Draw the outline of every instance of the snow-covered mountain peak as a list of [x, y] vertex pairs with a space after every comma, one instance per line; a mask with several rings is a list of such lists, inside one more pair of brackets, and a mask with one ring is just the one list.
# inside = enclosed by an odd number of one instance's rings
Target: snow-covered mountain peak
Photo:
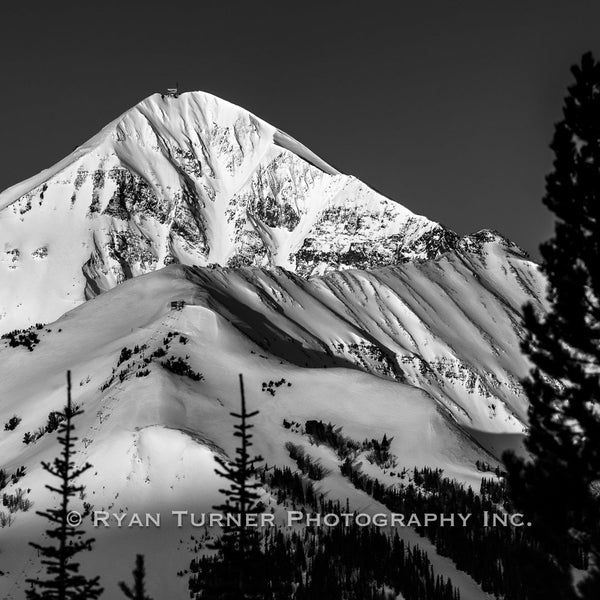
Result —
[[[276, 145], [294, 154], [329, 175], [340, 175], [338, 171], [295, 139], [241, 107], [208, 93], [198, 92], [186, 92], [176, 96], [161, 94], [153, 94], [133, 107], [104, 130], [112, 130], [112, 140], [118, 142], [130, 142], [133, 138], [143, 145], [144, 138], [151, 140], [155, 134], [160, 137], [170, 138], [174, 143], [180, 145], [200, 143], [218, 136], [222, 152], [236, 155], [228, 165], [228, 169], [233, 173], [243, 160], [244, 150], [262, 140]], [[227, 129], [233, 132], [238, 148], [228, 147]]]
[[132, 277], [172, 263], [233, 266], [282, 267], [306, 277], [336, 269], [371, 267], [436, 256], [455, 241], [456, 235], [375, 192], [357, 178], [340, 173], [296, 140], [242, 108], [203, 92], [190, 92], [176, 96], [155, 94], [137, 104], [56, 165], [0, 194], [0, 330], [56, 318], [75, 305]]

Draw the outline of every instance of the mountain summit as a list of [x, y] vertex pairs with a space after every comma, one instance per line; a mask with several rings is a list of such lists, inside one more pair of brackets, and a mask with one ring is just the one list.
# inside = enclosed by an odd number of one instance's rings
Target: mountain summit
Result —
[[57, 318], [67, 310], [132, 277], [172, 264], [273, 267], [278, 265], [305, 277], [336, 269], [365, 268], [436, 256], [454, 242], [456, 234], [384, 197], [354, 177], [340, 173], [293, 138], [245, 110], [209, 94], [190, 91], [178, 96], [155, 94], [137, 104], [56, 165], [0, 194], [0, 331]]

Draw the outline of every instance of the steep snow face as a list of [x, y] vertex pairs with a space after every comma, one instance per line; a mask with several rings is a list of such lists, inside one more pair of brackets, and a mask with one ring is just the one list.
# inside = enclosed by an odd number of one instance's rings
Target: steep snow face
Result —
[[202, 265], [282, 267], [305, 276], [337, 269], [375, 267], [408, 259], [433, 257], [454, 244], [455, 234], [385, 198], [355, 178], [341, 174], [289, 136], [243, 109], [205, 93], [189, 92], [175, 98], [155, 94], [132, 108], [55, 166], [0, 194], [0, 331], [53, 320], [74, 306], [132, 277], [174, 263]]
[[[341, 426], [345, 434], [357, 440], [392, 437], [392, 451], [399, 458], [397, 467], [430, 466], [477, 487], [482, 476], [474, 464], [480, 458], [496, 464], [429, 394], [406, 383], [372, 374], [369, 365], [361, 365], [347, 348], [336, 356], [321, 349], [322, 360], [318, 363], [315, 341], [305, 345], [300, 333], [310, 313], [314, 315], [313, 330], [322, 329], [324, 343], [360, 341], [359, 324], [343, 323], [350, 315], [335, 316], [336, 299], [326, 278], [301, 288], [301, 279], [285, 271], [202, 269], [174, 266], [126, 282], [71, 311], [56, 322], [35, 330], [39, 342], [30, 351], [22, 346], [12, 347], [3, 340], [0, 347], [0, 464], [10, 475], [23, 465], [25, 476], [2, 491], [13, 495], [17, 488], [30, 489], [31, 511], [15, 513], [12, 525], [0, 530], [2, 558], [1, 596], [21, 600], [27, 587], [26, 579], [40, 572], [39, 558], [27, 542], [38, 538], [45, 526], [36, 512], [54, 503], [44, 486], [49, 481], [39, 463], [57, 454], [56, 432], [46, 433], [30, 444], [23, 443], [24, 434], [42, 429], [51, 411], [61, 410], [65, 402], [65, 369], [72, 368], [74, 401], [85, 410], [76, 420], [78, 438], [74, 463], [94, 465], [85, 475], [86, 503], [113, 513], [163, 513], [163, 527], [94, 529], [87, 519], [84, 526], [97, 538], [94, 554], [82, 557], [85, 571], [104, 574], [108, 597], [118, 597], [116, 582], [127, 579], [135, 553], [147, 548], [150, 594], [157, 598], [180, 598], [186, 594], [186, 579], [175, 575], [189, 567], [191, 552], [205, 530], [174, 527], [171, 510], [208, 511], [221, 500], [217, 491], [222, 484], [214, 474], [215, 454], [233, 456], [235, 446], [230, 412], [239, 408], [237, 373], [244, 373], [248, 408], [261, 411], [254, 421], [255, 450], [271, 465], [295, 467], [285, 448], [285, 442], [302, 443], [330, 472], [319, 484], [331, 500], [348, 498], [351, 510], [379, 512], [383, 509], [340, 475], [338, 455], [324, 447], [315, 448], [284, 422], [318, 419]], [[473, 600], [488, 598], [479, 587], [410, 528], [398, 532], [411, 543], [426, 548], [438, 570], [461, 585], [461, 597]], [[258, 337], [289, 330], [288, 344], [297, 346], [296, 358], [304, 351], [312, 369], [282, 357], [277, 347], [267, 350], [244, 334], [243, 326], [254, 325]], [[203, 378], [174, 373], [164, 365], [180, 360]], [[247, 301], [247, 314], [232, 318], [236, 299]], [[377, 476], [390, 484], [400, 482], [399, 475], [377, 470]], [[2, 426], [14, 415], [23, 419], [13, 431], [5, 431]], [[171, 308], [172, 301], [186, 302], [181, 310]], [[225, 286], [229, 291], [229, 305], [221, 296]], [[280, 318], [276, 318], [275, 302], [280, 303]], [[264, 504], [275, 505], [265, 492]], [[83, 510], [79, 499], [72, 508]], [[365, 313], [374, 318], [376, 308]], [[268, 386], [283, 379], [284, 385]]]

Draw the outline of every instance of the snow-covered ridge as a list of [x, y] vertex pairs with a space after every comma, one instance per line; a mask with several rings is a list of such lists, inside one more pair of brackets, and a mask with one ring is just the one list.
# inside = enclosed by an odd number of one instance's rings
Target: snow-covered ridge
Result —
[[[10, 474], [24, 466], [25, 476], [2, 491], [13, 494], [20, 486], [34, 503], [33, 510], [17, 513], [11, 526], [1, 529], [2, 569], [0, 596], [21, 600], [28, 586], [26, 579], [40, 573], [39, 559], [27, 541], [38, 539], [45, 527], [37, 513], [54, 501], [43, 485], [49, 481], [39, 462], [52, 459], [57, 453], [56, 432], [47, 433], [26, 445], [23, 434], [41, 430], [52, 412], [65, 406], [65, 369], [72, 369], [74, 401], [86, 411], [77, 420], [76, 464], [90, 463], [94, 466], [84, 476], [86, 499], [95, 509], [118, 513], [163, 513], [162, 528], [94, 528], [95, 550], [82, 557], [84, 571], [105, 573], [108, 597], [117, 599], [116, 582], [126, 579], [131, 567], [124, 558], [142, 550], [147, 555], [150, 591], [155, 598], [184, 598], [188, 579], [175, 574], [189, 567], [191, 549], [204, 532], [196, 528], [176, 528], [168, 517], [171, 510], [207, 511], [222, 501], [218, 491], [223, 484], [214, 473], [214, 454], [235, 455], [230, 412], [240, 406], [236, 374], [243, 373], [249, 409], [261, 411], [254, 421], [254, 448], [271, 465], [297, 467], [286, 451], [285, 442], [309, 443], [283, 422], [317, 419], [334, 423], [355, 440], [392, 437], [392, 452], [398, 457], [397, 474], [378, 470], [376, 475], [389, 484], [399, 483], [401, 467], [427, 466], [442, 468], [445, 474], [477, 486], [482, 473], [476, 470], [476, 460], [496, 461], [461, 430], [450, 412], [425, 391], [372, 370], [376, 362], [366, 351], [364, 365], [350, 344], [359, 343], [376, 309], [366, 307], [364, 323], [351, 324], [349, 315], [339, 314], [332, 286], [322, 278], [311, 282], [282, 269], [194, 268], [174, 265], [126, 282], [78, 307], [57, 321], [35, 330], [39, 341], [32, 350], [0, 341], [0, 427], [14, 415], [22, 420], [13, 431], [0, 430], [0, 466]], [[338, 456], [325, 446], [309, 448], [329, 473], [319, 484], [331, 500], [349, 501], [351, 510], [380, 512], [383, 508], [341, 476]], [[460, 596], [469, 600], [488, 600], [475, 583], [457, 572], [451, 560], [438, 555], [432, 545], [408, 527], [398, 531], [405, 540], [424, 548], [443, 572], [464, 583]], [[179, 359], [204, 378], [195, 379], [164, 367], [172, 359]], [[269, 350], [245, 334], [244, 327], [252, 326], [254, 338], [270, 337], [273, 341]], [[384, 296], [396, 275], [389, 271], [390, 283], [378, 287]], [[374, 350], [384, 340], [373, 327]], [[281, 344], [287, 342], [290, 361], [283, 357]], [[269, 393], [268, 382], [286, 381]], [[356, 293], [353, 307], [358, 309], [363, 296]], [[316, 346], [319, 325], [323, 347]], [[247, 301], [246, 313], [235, 304]], [[72, 508], [83, 510], [79, 499]], [[267, 496], [264, 504], [276, 506]], [[312, 334], [313, 344], [303, 344]]]
[[203, 304], [226, 318], [251, 339], [268, 351], [301, 367], [342, 367], [358, 369], [392, 381], [407, 383], [427, 391], [463, 426], [494, 433], [524, 433], [527, 421], [527, 401], [519, 382], [529, 371], [529, 363], [519, 350], [525, 334], [521, 321], [522, 306], [529, 301], [543, 311], [543, 278], [538, 268], [501, 239], [485, 235], [478, 235], [487, 239], [473, 250], [474, 240], [469, 238], [467, 251], [459, 247], [436, 259], [408, 262], [372, 270], [353, 270], [336, 271], [307, 280], [283, 269], [192, 268], [187, 276], [203, 290]]
[[[374, 267], [409, 259], [434, 257], [449, 246], [456, 235], [377, 193], [356, 178], [342, 174], [291, 137], [243, 109], [206, 93], [192, 92], [173, 97], [156, 94], [137, 104], [58, 164], [0, 194], [0, 331], [40, 320], [53, 320], [75, 305], [134, 276], [174, 263], [233, 266], [282, 267], [306, 276], [336, 269]], [[43, 260], [37, 260], [38, 249], [45, 248]]]

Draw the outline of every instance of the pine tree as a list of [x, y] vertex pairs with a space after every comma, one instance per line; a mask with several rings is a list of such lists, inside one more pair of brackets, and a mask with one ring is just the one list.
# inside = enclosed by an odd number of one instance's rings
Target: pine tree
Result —
[[134, 583], [132, 588], [123, 582], [119, 582], [119, 587], [128, 599], [133, 600], [153, 600], [148, 596], [146, 595], [145, 584], [145, 572], [144, 559], [143, 555], [138, 554], [136, 557], [136, 565], [132, 573], [134, 579]]
[[529, 333], [523, 348], [535, 366], [524, 384], [530, 403], [530, 429], [526, 442], [533, 459], [527, 462], [512, 455], [506, 457], [510, 485], [515, 503], [532, 518], [536, 533], [553, 558], [555, 564], [538, 578], [548, 591], [546, 597], [541, 590], [538, 597], [573, 598], [569, 566], [572, 556], [573, 541], [585, 544], [596, 566], [582, 588], [587, 598], [600, 598], [600, 404], [600, 66], [589, 52], [572, 70], [576, 82], [568, 90], [562, 121], [557, 124], [551, 147], [555, 155], [553, 172], [547, 177], [544, 204], [557, 216], [554, 237], [541, 246], [544, 272], [548, 280], [549, 313], [540, 316], [530, 304], [525, 311], [525, 324]]
[[217, 550], [216, 558], [201, 561], [200, 573], [190, 581], [190, 587], [199, 593], [198, 597], [204, 599], [235, 600], [248, 600], [265, 597], [263, 593], [266, 586], [264, 563], [264, 555], [261, 548], [261, 537], [257, 529], [249, 526], [247, 520], [248, 516], [258, 511], [259, 495], [257, 491], [261, 484], [255, 477], [257, 464], [263, 459], [259, 456], [251, 457], [250, 453], [252, 435], [250, 431], [254, 426], [249, 422], [259, 411], [247, 412], [243, 379], [240, 373], [241, 413], [229, 413], [238, 421], [234, 426], [234, 435], [239, 441], [234, 460], [230, 462], [220, 457], [215, 458], [221, 469], [216, 469], [216, 473], [228, 481], [230, 486], [219, 491], [225, 495], [226, 500], [223, 505], [215, 506], [215, 510], [222, 512], [225, 517], [229, 516], [236, 522], [224, 524], [222, 537], [212, 548]]
[[38, 514], [48, 520], [53, 528], [46, 530], [47, 535], [55, 544], [45, 546], [35, 543], [30, 543], [43, 558], [41, 562], [46, 568], [47, 579], [27, 579], [31, 586], [26, 593], [28, 600], [94, 600], [100, 597], [103, 590], [99, 585], [99, 576], [89, 579], [79, 572], [79, 563], [75, 560], [78, 554], [85, 550], [90, 550], [94, 540], [82, 538], [85, 532], [69, 522], [70, 502], [76, 495], [83, 493], [85, 487], [76, 483], [80, 476], [92, 466], [87, 464], [80, 468], [76, 468], [72, 457], [75, 443], [73, 419], [84, 412], [77, 408], [73, 408], [71, 397], [71, 372], [67, 371], [67, 404], [62, 415], [63, 419], [59, 428], [58, 441], [62, 448], [60, 456], [54, 459], [53, 463], [41, 462], [44, 470], [59, 480], [58, 487], [46, 484], [46, 488], [60, 496], [60, 504], [58, 508], [52, 508]]

